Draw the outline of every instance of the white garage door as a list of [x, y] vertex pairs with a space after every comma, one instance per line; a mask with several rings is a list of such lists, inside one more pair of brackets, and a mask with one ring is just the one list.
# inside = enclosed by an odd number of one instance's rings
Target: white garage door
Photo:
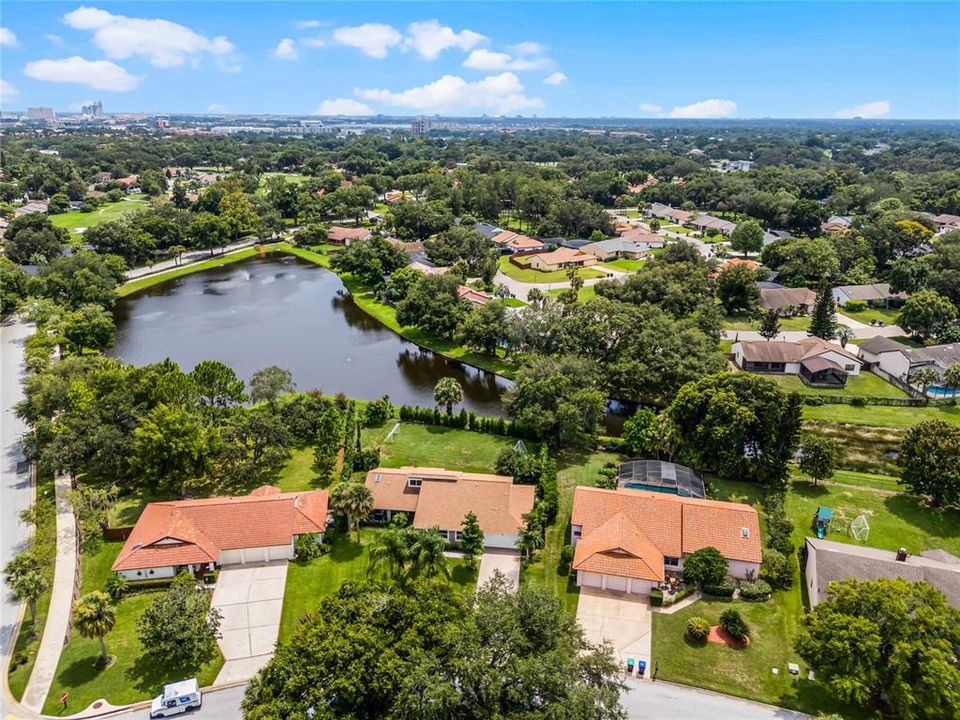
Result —
[[242, 550], [225, 550], [221, 552], [220, 559], [220, 565], [229, 565], [242, 563]]
[[602, 575], [597, 573], [579, 572], [579, 585], [591, 587], [601, 587], [602, 581]]
[[243, 550], [243, 563], [253, 563], [266, 562], [268, 559], [268, 549], [262, 547], [260, 548], [250, 548]]
[[277, 560], [290, 559], [292, 556], [292, 550], [286, 546], [276, 546], [268, 549], [268, 556], [269, 560]]
[[606, 590], [622, 591], [626, 592], [627, 586], [627, 578], [618, 576], [608, 575], [606, 579]]

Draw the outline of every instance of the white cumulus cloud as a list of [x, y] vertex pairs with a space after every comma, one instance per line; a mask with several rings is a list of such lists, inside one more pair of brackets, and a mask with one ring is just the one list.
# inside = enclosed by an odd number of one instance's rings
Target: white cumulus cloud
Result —
[[737, 104], [731, 100], [721, 99], [710, 99], [683, 106], [676, 106], [669, 112], [669, 117], [676, 118], [704, 119], [709, 118], [725, 118], [733, 116], [737, 110]]
[[510, 72], [505, 72], [498, 75], [489, 76], [474, 82], [469, 82], [459, 76], [445, 75], [431, 83], [401, 91], [355, 88], [355, 94], [366, 100], [426, 113], [438, 113], [455, 112], [463, 115], [470, 111], [503, 114], [542, 107], [542, 99], [526, 96], [524, 86], [516, 75]]
[[515, 58], [507, 53], [480, 48], [472, 51], [462, 65], [468, 68], [487, 71], [521, 71], [542, 69], [550, 65], [549, 59], [541, 57], [535, 58]]
[[867, 119], [884, 117], [890, 114], [891, 104], [889, 100], [879, 100], [856, 105], [849, 108], [838, 110], [834, 113], [834, 117], [842, 119], [850, 119], [859, 117]]
[[278, 43], [272, 54], [274, 58], [285, 60], [296, 60], [298, 57], [298, 53], [295, 41], [290, 38], [283, 38]]
[[552, 73], [545, 78], [544, 79], [544, 83], [551, 85], [560, 85], [565, 84], [568, 78], [564, 73], [558, 71]]
[[124, 68], [112, 62], [104, 60], [92, 61], [79, 56], [73, 56], [59, 60], [45, 59], [27, 63], [24, 69], [24, 74], [35, 79], [49, 82], [78, 84], [101, 90], [118, 92], [133, 90], [139, 85], [140, 78], [131, 74]]
[[211, 103], [205, 108], [209, 112], [222, 112], [226, 110], [226, 108], [224, 105], [217, 103]]
[[313, 113], [317, 115], [329, 115], [365, 116], [374, 114], [374, 110], [369, 106], [356, 100], [345, 98], [339, 98], [335, 99], [322, 101], [319, 106]]
[[539, 43], [531, 41], [527, 41], [516, 44], [510, 47], [511, 51], [519, 55], [537, 55], [545, 53], [546, 48]]
[[299, 21], [295, 24], [296, 28], [301, 30], [310, 29], [321, 27], [322, 23], [318, 20], [314, 19], [307, 20]]
[[7, 81], [0, 78], [0, 106], [5, 105], [18, 97], [19, 97], [19, 92], [16, 87]]
[[82, 6], [64, 16], [65, 23], [74, 29], [94, 31], [93, 42], [112, 59], [124, 59], [136, 56], [143, 56], [155, 67], [177, 67], [188, 61], [195, 64], [203, 54], [209, 54], [217, 58], [224, 70], [232, 71], [239, 69], [227, 59], [236, 49], [226, 36], [210, 38], [183, 25], [162, 19], [142, 19], [113, 14], [107, 11], [90, 7]]
[[334, 30], [333, 37], [339, 43], [356, 48], [368, 56], [376, 58], [383, 58], [387, 56], [390, 48], [401, 44], [403, 37], [399, 31], [389, 25], [378, 23], [366, 23], [360, 26], [346, 27], [341, 27]]
[[49, 33], [44, 36], [47, 41], [54, 45], [60, 46], [64, 42], [62, 37], [56, 34]]
[[639, 107], [641, 111], [648, 113], [658, 113], [662, 112], [662, 106], [656, 104], [650, 103], [641, 103]]
[[18, 45], [18, 41], [15, 33], [8, 28], [4, 27], [0, 27], [0, 46], [14, 47]]
[[467, 29], [456, 32], [451, 27], [441, 25], [439, 21], [434, 19], [420, 22], [413, 22], [408, 26], [407, 35], [404, 41], [404, 47], [413, 50], [426, 60], [435, 60], [443, 51], [454, 47], [464, 51], [469, 50], [487, 41], [486, 36]]
[[310, 37], [306, 38], [303, 38], [299, 41], [301, 45], [312, 48], [321, 48], [325, 46], [326, 42], [323, 38], [317, 37]]

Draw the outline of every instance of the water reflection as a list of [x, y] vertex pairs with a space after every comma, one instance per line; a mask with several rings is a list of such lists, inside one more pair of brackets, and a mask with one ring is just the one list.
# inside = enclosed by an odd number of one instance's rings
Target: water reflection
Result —
[[231, 366], [245, 380], [262, 367], [277, 365], [290, 369], [299, 390], [319, 388], [328, 393], [342, 392], [354, 397], [373, 399], [388, 393], [394, 403], [433, 406], [432, 389], [440, 377], [456, 377], [464, 387], [466, 408], [487, 415], [502, 414], [501, 396], [510, 384], [506, 379], [451, 361], [404, 340], [357, 307], [336, 274], [293, 257], [255, 258], [168, 281], [117, 301], [115, 312], [117, 333], [112, 355], [139, 365], [170, 357], [187, 370], [203, 359], [217, 359]]

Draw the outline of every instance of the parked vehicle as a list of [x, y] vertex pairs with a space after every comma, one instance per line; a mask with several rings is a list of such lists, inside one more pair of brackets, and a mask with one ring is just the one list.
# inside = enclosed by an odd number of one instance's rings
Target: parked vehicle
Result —
[[150, 712], [150, 719], [170, 717], [201, 708], [202, 702], [202, 695], [196, 678], [192, 678], [165, 685], [162, 694], [152, 700]]

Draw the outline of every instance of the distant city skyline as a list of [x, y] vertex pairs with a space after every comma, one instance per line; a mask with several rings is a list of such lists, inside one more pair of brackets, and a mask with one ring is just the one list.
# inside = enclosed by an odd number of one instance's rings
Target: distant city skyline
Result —
[[699, 119], [803, 118], [960, 119], [960, 35], [936, 30], [960, 27], [960, 4], [950, 2], [618, 3], [204, 3], [108, 2], [91, 4], [5, 1], [0, 38], [0, 105], [6, 112], [41, 106], [74, 113], [100, 100], [105, 112], [218, 113], [242, 114], [478, 117], [482, 115]]

